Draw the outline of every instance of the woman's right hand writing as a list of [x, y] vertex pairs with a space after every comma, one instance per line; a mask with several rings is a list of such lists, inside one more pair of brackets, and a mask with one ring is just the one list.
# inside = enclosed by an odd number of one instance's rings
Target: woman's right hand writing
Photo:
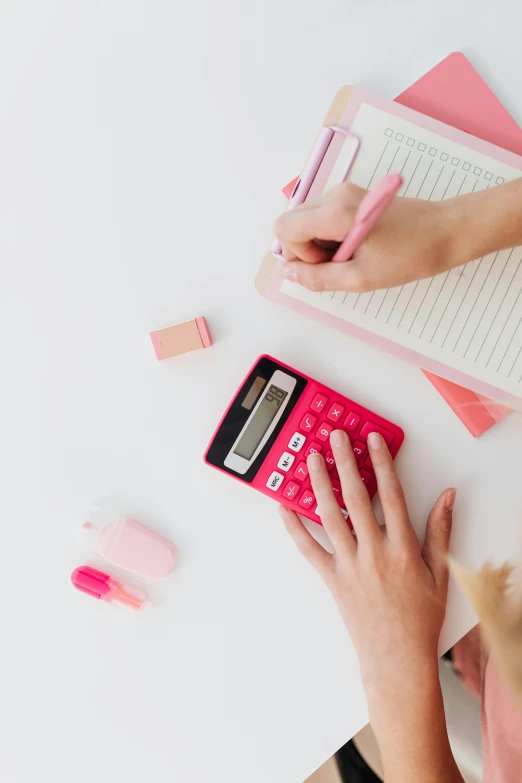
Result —
[[342, 241], [352, 226], [357, 209], [367, 191], [348, 183], [344, 183], [329, 191], [318, 200], [285, 213], [275, 223], [275, 233], [281, 242], [284, 257], [287, 262], [279, 271], [282, 275], [315, 291], [331, 290], [366, 291], [403, 284], [412, 280], [436, 274], [454, 265], [453, 224], [449, 202], [433, 202], [396, 197], [349, 262], [329, 263], [338, 244]]
[[433, 202], [412, 198], [396, 197], [349, 261], [342, 263], [330, 263], [331, 258], [353, 224], [357, 209], [367, 191], [349, 183], [343, 183], [328, 191], [315, 201], [305, 203], [279, 217], [275, 224], [275, 234], [281, 242], [283, 255], [287, 263], [281, 266], [279, 273], [313, 291], [341, 290], [361, 292], [396, 286], [435, 275], [497, 250], [522, 243], [522, 178], [500, 186], [442, 201]]

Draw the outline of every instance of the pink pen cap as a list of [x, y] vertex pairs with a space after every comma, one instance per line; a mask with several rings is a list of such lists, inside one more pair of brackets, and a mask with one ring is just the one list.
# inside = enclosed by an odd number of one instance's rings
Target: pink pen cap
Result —
[[110, 603], [114, 603], [139, 612], [150, 605], [145, 594], [140, 590], [117, 580], [104, 573], [89, 566], [84, 565], [75, 569], [71, 576], [72, 583], [75, 588], [97, 599]]

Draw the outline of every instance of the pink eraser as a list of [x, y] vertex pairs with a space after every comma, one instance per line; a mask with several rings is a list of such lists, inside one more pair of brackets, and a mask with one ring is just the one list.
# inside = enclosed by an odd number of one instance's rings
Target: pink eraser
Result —
[[206, 321], [204, 317], [198, 317], [191, 320], [170, 326], [150, 333], [150, 335], [157, 358], [161, 361], [175, 356], [209, 347], [213, 342]]

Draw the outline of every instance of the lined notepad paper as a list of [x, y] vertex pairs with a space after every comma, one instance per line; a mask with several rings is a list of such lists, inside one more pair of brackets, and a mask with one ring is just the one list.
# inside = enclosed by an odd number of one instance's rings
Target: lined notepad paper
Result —
[[[313, 293], [295, 283], [284, 281], [280, 289], [282, 293], [301, 301], [509, 393], [522, 397], [522, 246], [489, 255], [437, 276], [395, 288], [360, 294], [341, 292]], [[405, 180], [399, 195], [427, 200], [438, 201], [492, 187], [521, 176], [521, 171], [496, 159], [363, 101], [352, 123], [351, 130], [363, 141], [349, 177], [349, 181], [368, 189], [388, 173], [400, 172]], [[341, 152], [327, 182], [326, 189], [340, 182], [346, 165]]]

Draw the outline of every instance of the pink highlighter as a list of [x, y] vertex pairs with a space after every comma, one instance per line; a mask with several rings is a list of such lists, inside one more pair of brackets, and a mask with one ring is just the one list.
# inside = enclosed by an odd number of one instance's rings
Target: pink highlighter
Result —
[[349, 261], [396, 195], [403, 183], [403, 177], [399, 174], [390, 174], [380, 181], [373, 190], [368, 192], [360, 204], [355, 216], [354, 224], [332, 258], [332, 262], [344, 262]]
[[146, 595], [136, 588], [116, 580], [108, 575], [89, 566], [82, 566], [75, 569], [71, 576], [72, 583], [75, 588], [97, 599], [110, 603], [115, 603], [135, 611], [141, 611], [149, 605]]
[[89, 520], [83, 524], [80, 533], [82, 543], [91, 551], [109, 563], [142, 577], [154, 580], [161, 580], [171, 572], [176, 555], [176, 549], [174, 545], [161, 536], [130, 517], [123, 515], [112, 514], [98, 508], [90, 516]]

